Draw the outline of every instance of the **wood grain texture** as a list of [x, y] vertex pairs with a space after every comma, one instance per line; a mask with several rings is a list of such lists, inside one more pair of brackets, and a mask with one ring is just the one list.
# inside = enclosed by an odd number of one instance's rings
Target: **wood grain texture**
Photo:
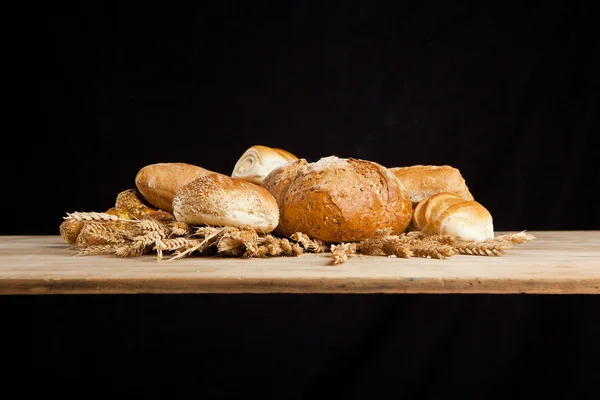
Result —
[[532, 232], [538, 239], [507, 250], [505, 255], [496, 257], [457, 255], [445, 260], [414, 258], [406, 259], [377, 256], [353, 256], [344, 264], [333, 266], [329, 257], [322, 254], [305, 254], [298, 257], [282, 257], [263, 259], [210, 258], [195, 256], [174, 261], [158, 261], [155, 254], [134, 258], [98, 255], [90, 256], [78, 256], [74, 247], [67, 244], [58, 236], [0, 236], [0, 294], [110, 294], [161, 293], [452, 293], [491, 293], [500, 294], [519, 293], [542, 294], [600, 294], [600, 231], [545, 231]]

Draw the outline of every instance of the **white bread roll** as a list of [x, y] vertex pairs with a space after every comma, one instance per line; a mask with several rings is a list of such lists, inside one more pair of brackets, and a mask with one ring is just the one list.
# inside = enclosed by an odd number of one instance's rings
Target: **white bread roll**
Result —
[[171, 213], [173, 212], [172, 203], [175, 194], [179, 188], [195, 179], [214, 172], [198, 166], [185, 163], [158, 163], [145, 166], [139, 170], [135, 178], [135, 185], [145, 200], [151, 205], [159, 209]]
[[260, 145], [254, 145], [245, 151], [236, 163], [233, 170], [231, 177], [248, 181], [260, 185], [265, 177], [274, 169], [291, 161], [297, 160], [296, 156], [284, 150]]
[[438, 193], [447, 192], [456, 194], [465, 200], [475, 200], [467, 187], [465, 180], [458, 169], [447, 165], [435, 166], [437, 165], [414, 165], [406, 167], [395, 167], [389, 168], [402, 183], [406, 188], [410, 194], [413, 206], [415, 206], [420, 202]]
[[493, 218], [487, 209], [482, 205], [475, 201], [468, 201], [453, 193], [438, 193], [425, 200], [418, 204], [414, 211], [411, 228], [415, 230], [419, 230], [428, 235], [442, 234], [455, 236], [462, 240], [471, 241], [480, 241], [494, 238]]
[[309, 163], [303, 158], [276, 169], [263, 180], [263, 186], [276, 198], [280, 211], [280, 221], [275, 233], [285, 236], [289, 236], [296, 232], [302, 232], [313, 238], [329, 242], [356, 242], [373, 237], [379, 229], [389, 228], [394, 233], [399, 234], [407, 228], [412, 216], [412, 207], [408, 192], [388, 169], [374, 162], [350, 158], [346, 159], [332, 156], [322, 158], [316, 162]]
[[465, 200], [453, 193], [442, 192], [432, 196], [426, 200], [422, 201], [414, 208], [413, 219], [411, 225], [415, 230], [422, 230], [427, 225], [428, 221], [434, 221], [449, 207], [454, 204], [465, 201]]
[[173, 200], [173, 214], [177, 221], [185, 222], [192, 225], [230, 226], [237, 227], [247, 225], [259, 232], [269, 233], [277, 226], [279, 218], [279, 212], [277, 204], [273, 196], [264, 188], [258, 185], [217, 173], [212, 173], [194, 180], [183, 186], [178, 190]]

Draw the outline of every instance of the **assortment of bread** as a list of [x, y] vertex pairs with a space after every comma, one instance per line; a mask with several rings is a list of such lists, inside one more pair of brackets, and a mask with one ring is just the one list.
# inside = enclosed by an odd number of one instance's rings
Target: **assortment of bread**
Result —
[[[98, 219], [111, 222], [113, 228], [89, 226], [88, 237], [105, 235], [103, 245], [87, 251], [106, 252], [111, 245], [114, 254], [141, 254], [153, 247], [160, 255], [163, 250], [181, 249], [183, 255], [193, 250], [201, 251], [208, 243], [219, 244], [219, 251], [231, 254], [254, 256], [299, 254], [303, 248], [324, 251], [330, 243], [332, 254], [341, 258], [358, 249], [364, 254], [389, 254], [403, 257], [412, 254], [440, 258], [463, 252], [467, 254], [498, 255], [506, 245], [527, 241], [533, 238], [524, 234], [495, 238], [492, 214], [475, 200], [459, 170], [450, 166], [419, 165], [387, 168], [373, 161], [330, 156], [311, 162], [280, 149], [257, 145], [246, 150], [237, 162], [230, 176], [187, 163], [158, 163], [142, 167], [134, 178], [135, 188], [119, 193], [115, 205], [103, 213], [72, 213], [60, 226], [60, 234], [66, 242], [72, 244], [100, 242], [80, 239], [88, 221]], [[448, 237], [463, 243], [472, 242], [473, 246], [461, 244], [448, 247]], [[428, 237], [432, 241], [423, 245], [413, 242]], [[144, 222], [132, 230], [129, 223]], [[198, 230], [191, 234], [193, 226]]]
[[260, 185], [266, 176], [274, 169], [289, 162], [297, 160], [296, 156], [282, 149], [268, 147], [263, 145], [254, 145], [245, 151], [236, 163], [232, 172], [231, 177], [245, 180]]

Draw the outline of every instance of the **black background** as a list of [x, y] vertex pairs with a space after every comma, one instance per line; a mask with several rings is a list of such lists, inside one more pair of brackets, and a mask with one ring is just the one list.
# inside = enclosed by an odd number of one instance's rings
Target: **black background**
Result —
[[[40, 5], [35, 11], [31, 77], [39, 80], [39, 113], [23, 123], [40, 123], [34, 134], [19, 134], [10, 150], [1, 234], [56, 234], [65, 212], [103, 211], [112, 206], [119, 191], [134, 187], [134, 176], [143, 165], [159, 162], [187, 162], [228, 174], [241, 154], [254, 143], [283, 148], [310, 161], [330, 155], [368, 159], [389, 167], [420, 164], [449, 165], [459, 168], [475, 198], [491, 210], [496, 231], [595, 230], [600, 226], [598, 204], [600, 173], [595, 156], [598, 150], [598, 75], [597, 8], [592, 1], [422, 1], [418, 2], [342, 1], [223, 2], [212, 4], [78, 2]], [[136, 393], [143, 398], [186, 394], [199, 398], [243, 398], [260, 392], [271, 398], [530, 398], [535, 394], [580, 399], [599, 377], [600, 303], [596, 296], [425, 296], [172, 296], [7, 296], [0, 299], [5, 318], [15, 374], [7, 388], [23, 395], [39, 390], [67, 394], [82, 382], [90, 392]]]
[[153, 398], [243, 399], [250, 398], [294, 399], [555, 399], [596, 399], [599, 370], [598, 348], [600, 295], [292, 295], [276, 294], [272, 295], [172, 295], [0, 296], [5, 337], [3, 395], [14, 393], [22, 398], [53, 394], [67, 398]]
[[[496, 230], [588, 230], [600, 227], [597, 201], [600, 184], [600, 171], [595, 160], [598, 146], [598, 79], [597, 5], [590, 1], [497, 2], [465, 1], [384, 2], [380, 1], [319, 1], [245, 2], [225, 1], [217, 4], [192, 5], [131, 2], [85, 2], [44, 5], [35, 43], [35, 77], [40, 77], [40, 139], [23, 134], [25, 152], [16, 151], [15, 181], [6, 188], [24, 190], [35, 211], [9, 214], [0, 232], [11, 234], [57, 234], [63, 216], [72, 211], [104, 211], [113, 205], [118, 192], [134, 187], [134, 177], [141, 167], [156, 162], [187, 162], [229, 175], [241, 154], [254, 143], [283, 148], [310, 161], [329, 155], [369, 159], [389, 167], [420, 164], [449, 165], [459, 168], [475, 198], [492, 212]], [[32, 166], [33, 182], [19, 174], [24, 165]], [[6, 197], [7, 205], [15, 204], [13, 197]]]

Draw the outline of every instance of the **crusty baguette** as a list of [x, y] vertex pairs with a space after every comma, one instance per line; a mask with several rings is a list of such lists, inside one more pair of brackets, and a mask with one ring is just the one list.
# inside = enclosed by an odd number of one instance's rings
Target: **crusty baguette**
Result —
[[231, 177], [245, 180], [257, 184], [261, 184], [264, 178], [273, 170], [278, 167], [291, 161], [297, 160], [296, 156], [284, 150], [260, 145], [254, 145], [245, 151], [236, 163], [232, 172]]
[[389, 229], [394, 233], [399, 234], [407, 228], [412, 214], [412, 207], [408, 193], [388, 169], [374, 162], [350, 158], [346, 159], [332, 156], [323, 158], [313, 163], [308, 163], [304, 158], [277, 168], [265, 178], [262, 185], [276, 198], [280, 213], [280, 220], [275, 232], [283, 236], [289, 236], [296, 232], [302, 232], [313, 238], [329, 242], [357, 242], [374, 236], [379, 229]]
[[404, 185], [410, 194], [411, 200], [414, 207], [423, 200], [428, 198], [438, 193], [445, 192], [453, 193], [459, 196], [465, 200], [474, 200], [473, 194], [472, 196], [461, 173], [458, 169], [447, 165], [435, 166], [437, 165], [414, 165], [405, 167], [393, 167], [389, 168], [400, 182]]
[[135, 178], [135, 183], [137, 188], [145, 200], [151, 205], [159, 209], [171, 213], [173, 212], [172, 201], [178, 189], [184, 185], [198, 178], [214, 172], [195, 165], [184, 163], [156, 163], [144, 167], [140, 169]]
[[442, 234], [455, 236], [461, 240], [478, 241], [494, 238], [493, 218], [490, 213], [483, 205], [478, 202], [465, 200], [456, 194], [443, 192], [434, 195], [420, 202], [414, 210], [413, 219], [411, 225], [411, 229], [421, 231], [428, 235]]
[[277, 204], [273, 196], [264, 188], [253, 183], [216, 173], [211, 173], [187, 183], [178, 190], [173, 200], [173, 214], [177, 220], [193, 225], [229, 226], [240, 227], [246, 225], [251, 227], [258, 231], [266, 233], [270, 232], [277, 226], [279, 218], [279, 212]]

